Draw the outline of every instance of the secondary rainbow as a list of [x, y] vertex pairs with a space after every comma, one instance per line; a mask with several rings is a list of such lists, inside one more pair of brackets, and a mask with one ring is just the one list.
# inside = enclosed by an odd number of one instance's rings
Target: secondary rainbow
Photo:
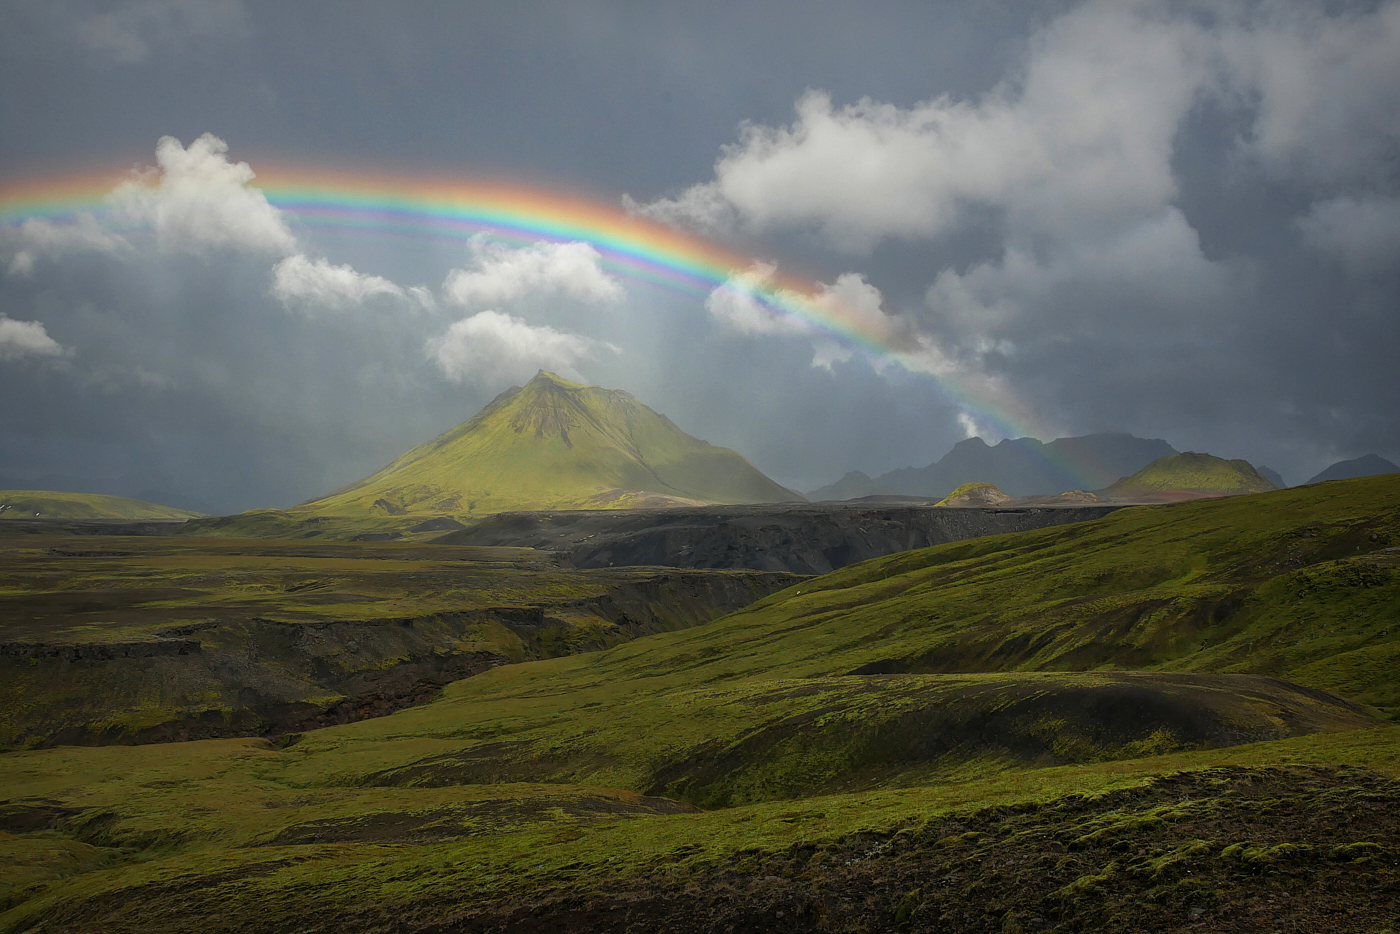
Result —
[[[755, 259], [708, 239], [629, 213], [616, 204], [550, 189], [502, 181], [445, 176], [404, 176], [262, 163], [252, 184], [298, 228], [465, 241], [478, 234], [517, 244], [582, 241], [598, 249], [605, 269], [627, 279], [703, 297], [754, 265]], [[813, 334], [829, 337], [882, 358], [899, 360], [904, 352], [870, 321], [824, 294], [818, 283], [780, 271], [751, 290], [759, 302]], [[106, 198], [116, 184], [132, 177], [131, 172], [95, 171], [65, 175], [0, 181], [0, 225], [12, 227], [37, 216], [58, 224], [87, 212], [108, 226], [117, 223]], [[931, 375], [980, 423], [1010, 438], [1030, 434], [1034, 419], [1028, 409], [993, 380], [964, 378], [953, 368]]]

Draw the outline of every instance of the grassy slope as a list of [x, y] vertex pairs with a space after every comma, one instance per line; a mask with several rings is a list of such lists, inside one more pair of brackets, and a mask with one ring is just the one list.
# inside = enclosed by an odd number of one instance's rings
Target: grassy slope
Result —
[[[869, 930], [925, 917], [931, 897], [896, 872], [860, 879], [840, 867], [893, 866], [879, 854], [913, 846], [927, 860], [951, 860], [939, 899], [993, 905], [1013, 891], [1066, 932], [1104, 923], [1094, 912], [1135, 905], [1213, 906], [1189, 878], [1252, 886], [1241, 898], [1332, 891], [1366, 909], [1387, 903], [1349, 886], [1376, 883], [1394, 899], [1395, 840], [1370, 817], [1394, 813], [1395, 788], [1339, 765], [1400, 777], [1397, 728], [1354, 729], [1366, 720], [1321, 696], [1301, 695], [1263, 676], [1279, 674], [1395, 710], [1400, 580], [1400, 478], [1376, 478], [1247, 497], [1123, 511], [1093, 523], [949, 545], [877, 560], [804, 583], [705, 627], [643, 639], [605, 652], [502, 668], [451, 686], [439, 702], [381, 719], [318, 731], [282, 751], [243, 740], [104, 750], [58, 749], [0, 756], [0, 798], [25, 807], [75, 808], [48, 830], [0, 839], [37, 887], [11, 891], [22, 903], [0, 917], [0, 930], [23, 930], [42, 917], [48, 930], [414, 930], [460, 913], [494, 912], [523, 930], [559, 929], [556, 913], [612, 898], [616, 910], [686, 885], [758, 908], [763, 897], [790, 912], [838, 876], [870, 895]], [[1108, 689], [1167, 712], [1189, 701], [1199, 724], [1242, 725], [1263, 735], [1321, 728], [1317, 734], [1229, 748], [1191, 749], [1191, 729], [1104, 731], [1081, 702]], [[1221, 815], [1249, 792], [1202, 790], [1212, 779], [1101, 805], [1064, 796], [1128, 793], [1157, 774], [1229, 765], [1220, 787], [1262, 787], [1266, 796], [1227, 822]], [[985, 739], [889, 757], [887, 739], [951, 727], [1018, 709]], [[1011, 804], [1031, 823], [1008, 845], [1046, 864], [988, 889], [976, 874], [1005, 863], [999, 843]], [[632, 796], [660, 791], [729, 809], [697, 814], [638, 817], [657, 805]], [[1282, 850], [1280, 815], [1290, 807], [1341, 828], [1327, 837], [1306, 821]], [[870, 665], [911, 675], [844, 674]], [[1326, 767], [1325, 773], [1277, 771], [1288, 764]], [[1001, 914], [972, 930], [1006, 928]], [[748, 929], [790, 929], [786, 919]], [[1269, 929], [1328, 929], [1278, 922]]]
[[[986, 709], [1018, 700], [1028, 683], [1051, 697], [1040, 714], [1052, 722], [1082, 679], [1106, 683], [1114, 670], [1277, 676], [1360, 700], [1392, 714], [1400, 710], [1400, 555], [1384, 550], [1400, 538], [1400, 478], [1376, 478], [1245, 498], [1126, 510], [1096, 522], [954, 544], [867, 562], [794, 587], [711, 624], [595, 654], [502, 670], [451, 686], [439, 704], [307, 738], [308, 749], [332, 749], [351, 771], [389, 781], [433, 781], [433, 773], [484, 780], [582, 780], [687, 794], [711, 804], [831, 790], [844, 781], [911, 783], [969, 768], [1000, 769], [1020, 761], [998, 748], [965, 747], [941, 761], [871, 763], [870, 731], [956, 700]], [[1071, 755], [1089, 759], [1130, 753], [1131, 743], [1067, 730]], [[811, 741], [793, 741], [780, 725], [817, 717], [802, 733]], [[871, 669], [923, 673], [913, 678], [847, 677]], [[1012, 726], [1002, 739], [1021, 741], [1035, 729]], [[1176, 683], [1155, 679], [1146, 686], [1171, 695]], [[1044, 681], [1052, 673], [1088, 669], [1098, 672]], [[729, 770], [711, 777], [713, 763], [728, 761]], [[511, 744], [496, 742], [507, 720]], [[1166, 749], [1186, 740], [1161, 738]], [[1257, 714], [1238, 708], [1242, 723]]]
[[1160, 458], [1136, 473], [1109, 486], [1105, 492], [1111, 495], [1130, 495], [1136, 492], [1190, 491], [1217, 494], [1235, 494], [1267, 492], [1276, 488], [1245, 460], [1226, 460], [1207, 454], [1188, 452]]
[[175, 520], [195, 518], [202, 514], [127, 498], [97, 494], [45, 491], [32, 491], [0, 490], [0, 507], [0, 520], [16, 518], [105, 519], [139, 520], [144, 519], [168, 519]]
[[694, 654], [727, 647], [721, 666], [760, 675], [769, 659], [751, 651], [781, 631], [788, 654], [772, 663], [790, 677], [829, 674], [887, 661], [889, 671], [935, 672], [1079, 670], [1101, 668], [1267, 674], [1334, 691], [1396, 713], [1400, 705], [1400, 551], [1400, 477], [1377, 477], [1244, 497], [1122, 510], [1095, 522], [982, 539], [878, 559], [832, 573], [682, 638]]
[[686, 500], [722, 503], [771, 502], [794, 498], [737, 453], [691, 437], [625, 392], [578, 385], [543, 371], [520, 391], [501, 395], [470, 421], [401, 456], [381, 471], [351, 487], [292, 511], [324, 515], [473, 514], [525, 509], [618, 508], [632, 505], [637, 497], [610, 493], [617, 490], [660, 494]]

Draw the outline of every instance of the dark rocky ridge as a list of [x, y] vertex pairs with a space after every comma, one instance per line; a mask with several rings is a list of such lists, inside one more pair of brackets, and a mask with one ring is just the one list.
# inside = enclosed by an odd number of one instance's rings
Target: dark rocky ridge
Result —
[[434, 540], [442, 544], [512, 546], [567, 552], [575, 567], [588, 568], [631, 565], [776, 571], [817, 575], [867, 559], [953, 541], [1097, 519], [1120, 507], [1116, 505], [1046, 506], [1011, 508], [935, 508], [931, 505], [876, 502], [686, 508], [642, 511], [571, 511], [499, 513]]
[[911, 494], [941, 499], [963, 484], [971, 482], [990, 482], [1011, 497], [1051, 495], [1082, 489], [1101, 489], [1161, 458], [1177, 451], [1162, 439], [1142, 439], [1126, 433], [1105, 433], [1060, 439], [1045, 443], [1033, 438], [1005, 439], [991, 446], [978, 436], [957, 443], [944, 457], [922, 468], [902, 468], [871, 478], [857, 471], [849, 472], [838, 482], [811, 492], [808, 497], [814, 500], [848, 499], [869, 494]]
[[[774, 504], [614, 510], [564, 510], [500, 513], [462, 521], [463, 517], [406, 518], [402, 528], [356, 534], [353, 541], [374, 542], [422, 541], [428, 533], [444, 532], [430, 539], [432, 544], [525, 547], [556, 554], [578, 568], [645, 566], [703, 569], [745, 569], [816, 575], [871, 558], [954, 541], [1097, 519], [1132, 502], [1070, 503], [1058, 496], [995, 507], [934, 507], [936, 499], [893, 495], [815, 504]], [[16, 533], [127, 536], [208, 534], [237, 516], [202, 520], [197, 523], [54, 520], [13, 520], [5, 528]], [[337, 536], [334, 521], [318, 521], [314, 527], [287, 527], [275, 537], [333, 541]]]
[[90, 536], [158, 536], [178, 534], [186, 524], [186, 520], [65, 519], [43, 518], [6, 519], [3, 530], [6, 534], [52, 535], [56, 534]]
[[[104, 643], [9, 641], [0, 646], [0, 679], [29, 685], [23, 701], [0, 718], [0, 747], [150, 743], [234, 736], [277, 735], [380, 716], [432, 699], [444, 685], [502, 664], [597, 649], [643, 635], [692, 626], [740, 608], [801, 579], [791, 574], [662, 572], [640, 579], [620, 580], [605, 593], [581, 599], [483, 608], [411, 618], [305, 621], [234, 617], [160, 630], [153, 639]], [[134, 728], [122, 712], [165, 710], [150, 723]], [[495, 638], [495, 651], [472, 647], [492, 631], [516, 637]]]

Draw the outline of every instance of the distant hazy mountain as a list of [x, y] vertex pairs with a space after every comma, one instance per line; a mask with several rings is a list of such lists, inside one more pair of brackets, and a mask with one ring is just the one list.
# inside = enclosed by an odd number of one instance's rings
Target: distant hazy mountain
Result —
[[135, 484], [109, 478], [105, 479], [52, 473], [37, 477], [26, 478], [10, 477], [0, 477], [0, 489], [11, 490], [25, 490], [91, 494], [135, 500], [191, 513], [212, 515], [218, 512], [218, 508], [198, 498], [174, 492], [149, 488], [133, 489]]
[[889, 494], [896, 494], [897, 491], [880, 487], [872, 478], [860, 471], [850, 471], [835, 483], [822, 487], [807, 494], [808, 498], [814, 502], [833, 500], [850, 500], [872, 495]]
[[737, 452], [694, 438], [626, 392], [573, 383], [542, 370], [525, 386], [506, 390], [471, 419], [431, 441], [410, 450], [373, 476], [294, 510], [341, 516], [475, 514], [520, 510], [616, 508], [706, 503], [737, 504], [802, 500], [801, 496], [773, 482]]
[[1278, 489], [1286, 489], [1288, 485], [1277, 471], [1265, 466], [1261, 466], [1255, 469], [1264, 477]]
[[186, 519], [198, 517], [201, 513], [162, 506], [133, 499], [102, 494], [39, 490], [0, 490], [0, 520], [32, 518], [65, 519], [124, 519], [131, 520], [154, 519]]
[[1227, 460], [1203, 453], [1187, 452], [1167, 456], [1116, 482], [1103, 491], [1106, 498], [1130, 498], [1143, 494], [1179, 492], [1213, 495], [1229, 495], [1270, 491], [1277, 488], [1244, 459]]
[[[858, 472], [849, 473], [839, 482], [812, 492], [811, 499], [846, 499], [878, 493], [894, 493], [942, 499], [967, 482], [991, 483], [1008, 496], [1052, 495], [1068, 491], [1101, 489], [1162, 457], [1178, 452], [1162, 439], [1142, 439], [1126, 433], [1103, 433], [1056, 440], [1045, 444], [1034, 438], [1008, 439], [991, 446], [978, 437], [959, 442], [944, 458], [923, 468], [902, 468], [871, 479]], [[862, 490], [861, 479], [870, 485]]]
[[1400, 468], [1393, 463], [1375, 454], [1368, 454], [1359, 458], [1337, 462], [1324, 470], [1307, 481], [1308, 484], [1341, 479], [1347, 479], [1400, 472]]

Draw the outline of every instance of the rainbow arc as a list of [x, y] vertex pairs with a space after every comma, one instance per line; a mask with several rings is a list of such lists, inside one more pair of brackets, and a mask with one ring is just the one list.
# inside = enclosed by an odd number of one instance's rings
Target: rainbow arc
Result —
[[[590, 243], [599, 253], [606, 269], [627, 280], [703, 297], [753, 267], [755, 260], [710, 239], [631, 214], [615, 204], [540, 187], [467, 178], [396, 175], [276, 165], [260, 167], [253, 184], [296, 225], [303, 228], [466, 241], [480, 235], [520, 245], [542, 241]], [[825, 294], [820, 284], [780, 270], [749, 290], [769, 309], [796, 322], [808, 333], [830, 338], [878, 358], [904, 362], [907, 349], [891, 344], [889, 332]], [[34, 216], [60, 224], [88, 212], [107, 224], [117, 223], [106, 196], [131, 174], [107, 171], [0, 181], [0, 224], [13, 227]], [[1035, 418], [1028, 408], [996, 381], [947, 369], [930, 375], [976, 422], [1007, 438], [1032, 435]]]

